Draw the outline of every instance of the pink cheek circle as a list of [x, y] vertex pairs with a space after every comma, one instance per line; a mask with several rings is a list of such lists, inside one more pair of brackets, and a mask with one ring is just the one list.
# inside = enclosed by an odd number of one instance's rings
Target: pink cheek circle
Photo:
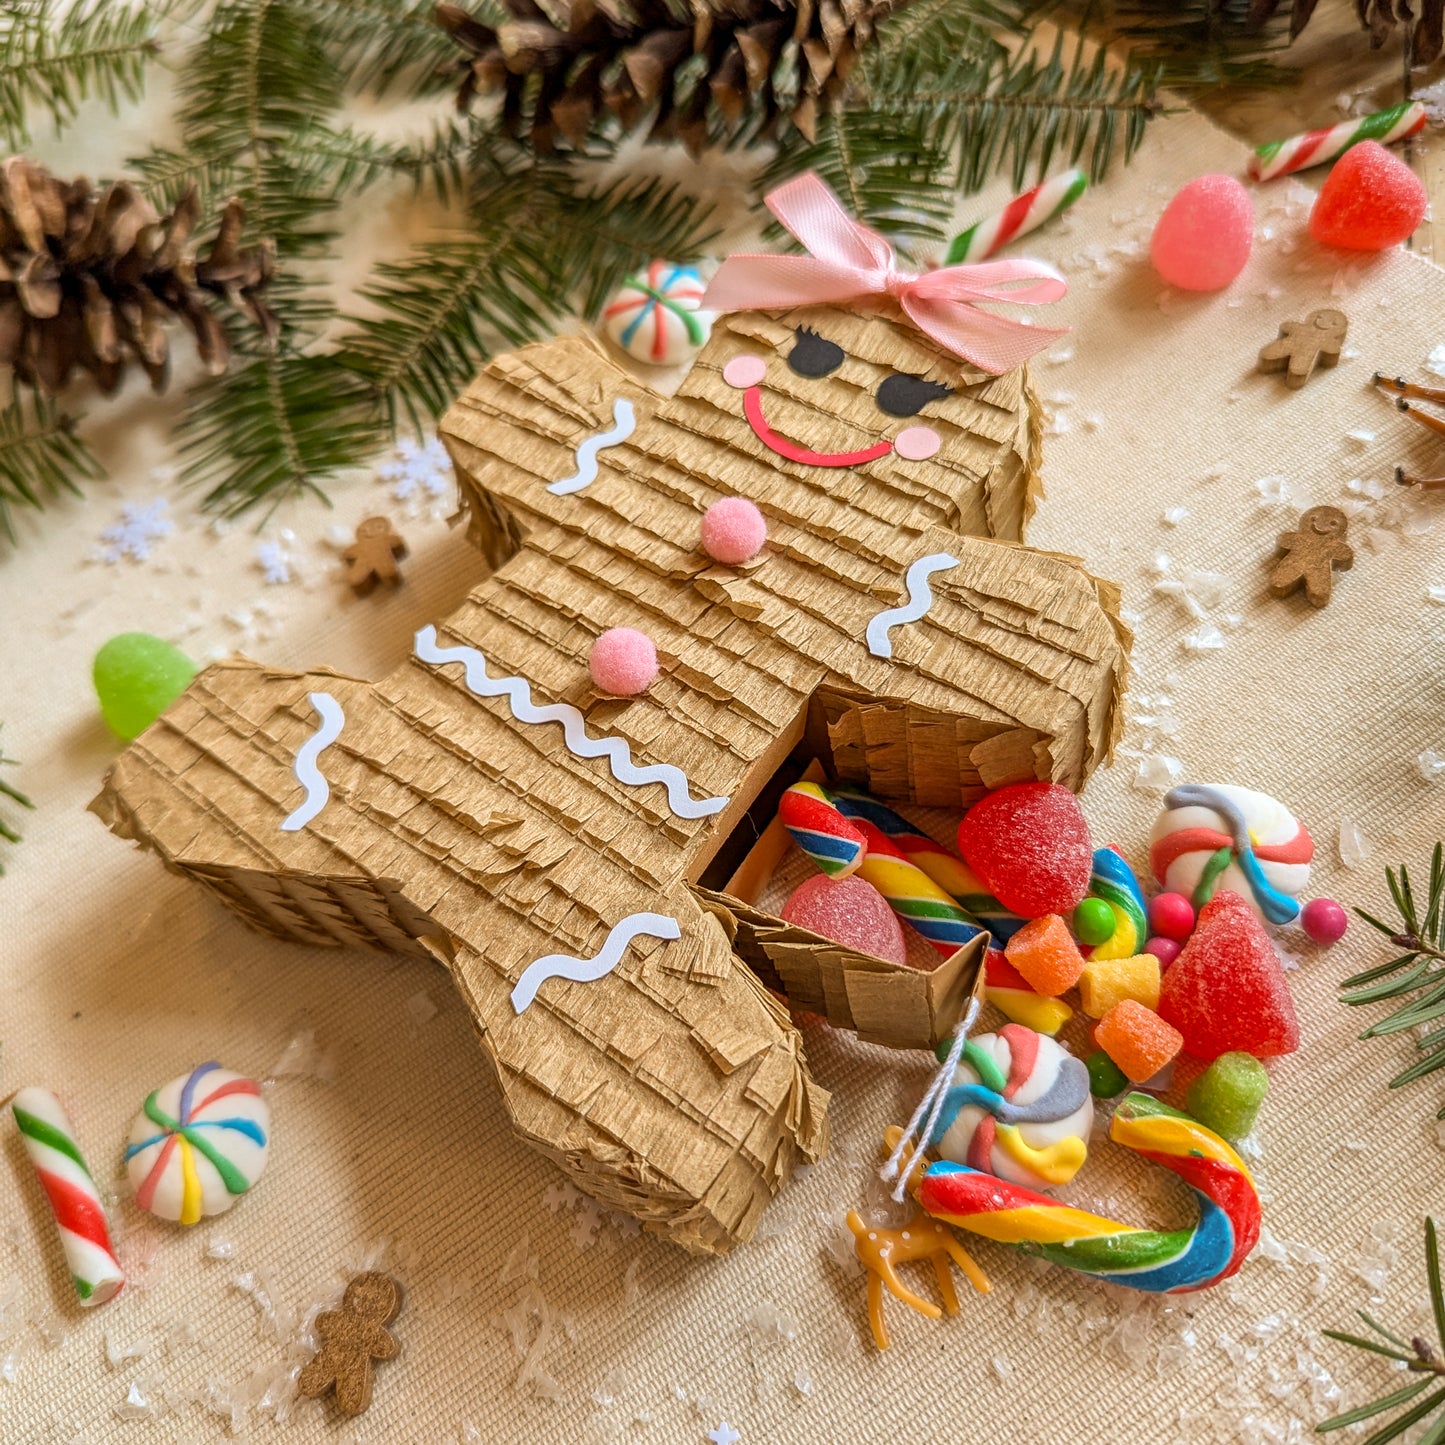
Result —
[[920, 424], [903, 429], [894, 440], [894, 451], [905, 460], [918, 461], [926, 460], [937, 453], [941, 444], [939, 436], [932, 428]]
[[736, 389], [745, 390], [760, 383], [763, 379], [766, 372], [766, 362], [760, 357], [749, 353], [732, 358], [724, 367], [723, 378], [728, 385]]

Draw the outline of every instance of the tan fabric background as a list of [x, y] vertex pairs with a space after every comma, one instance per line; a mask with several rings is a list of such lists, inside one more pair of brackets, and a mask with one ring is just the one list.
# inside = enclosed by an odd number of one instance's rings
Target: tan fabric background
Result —
[[[0, 1437], [9, 1442], [207, 1441], [236, 1436], [378, 1442], [701, 1442], [725, 1415], [747, 1445], [776, 1441], [1293, 1440], [1385, 1372], [1317, 1336], [1365, 1304], [1407, 1333], [1424, 1325], [1419, 1219], [1438, 1202], [1442, 1165], [1433, 1119], [1439, 1085], [1384, 1092], [1409, 1042], [1355, 1043], [1362, 1021], [1336, 1004], [1336, 980], [1380, 955], [1362, 931], [1293, 973], [1303, 1050], [1277, 1067], [1258, 1136], [1268, 1241], [1229, 1287], [1160, 1304], [978, 1248], [996, 1291], [936, 1325], [888, 1303], [895, 1348], [880, 1357], [867, 1334], [861, 1280], [837, 1260], [840, 1210], [864, 1199], [880, 1127], [905, 1114], [927, 1078], [927, 1064], [809, 1028], [808, 1057], [833, 1096], [833, 1154], [784, 1193], [755, 1242], [724, 1261], [694, 1260], [601, 1217], [509, 1135], [469, 1023], [442, 973], [419, 964], [285, 947], [257, 936], [104, 831], [82, 810], [113, 750], [88, 689], [89, 657], [106, 636], [137, 625], [174, 637], [198, 655], [236, 645], [283, 666], [322, 662], [375, 675], [397, 662], [415, 626], [448, 611], [477, 572], [461, 537], [420, 516], [404, 526], [415, 552], [402, 594], [358, 605], [339, 586], [325, 528], [352, 525], [386, 496], [367, 479], [339, 492], [335, 517], [307, 507], [284, 516], [301, 582], [264, 587], [249, 530], [212, 533], [172, 491], [177, 531], [140, 567], [86, 561], [119, 502], [165, 493], [162, 408], [128, 398], [113, 412], [118, 478], [34, 529], [32, 545], [0, 562], [0, 733], [38, 807], [0, 882], [0, 1085], [46, 1084], [67, 1098], [96, 1171], [119, 1188], [119, 1146], [147, 1090], [206, 1057], [271, 1079], [276, 1144], [265, 1181], [227, 1217], [184, 1232], [117, 1206], [134, 1283], [114, 1305], [86, 1314], [73, 1306], [49, 1223], [13, 1137], [0, 1176]], [[1036, 544], [1083, 553], [1095, 570], [1120, 580], [1140, 635], [1125, 754], [1085, 795], [1097, 832], [1139, 859], [1158, 798], [1133, 786], [1141, 752], [1181, 758], [1191, 780], [1245, 782], [1279, 794], [1307, 820], [1319, 843], [1318, 891], [1382, 908], [1384, 862], [1421, 861], [1445, 828], [1445, 791], [1418, 776], [1416, 754], [1445, 745], [1438, 663], [1445, 611], [1427, 592], [1445, 581], [1433, 505], [1402, 502], [1389, 480], [1397, 459], [1442, 460], [1366, 383], [1372, 368], [1415, 373], [1441, 338], [1445, 275], [1404, 253], [1346, 264], [1318, 253], [1303, 233], [1306, 193], [1288, 182], [1258, 194], [1259, 247], [1245, 277], [1218, 297], [1168, 296], [1143, 260], [1152, 219], [1177, 184], [1206, 169], [1240, 171], [1243, 148], [1191, 115], [1156, 124], [1140, 156], [1036, 246], [1073, 279], [1063, 315], [1077, 330], [1037, 375], [1055, 409]], [[348, 1427], [288, 1398], [300, 1325], [361, 1260], [381, 1260], [407, 1283], [402, 1359], [382, 1371], [371, 1413]], [[1299, 505], [1346, 504], [1359, 560], [1324, 613], [1265, 597], [1262, 560]], [[1297, 394], [1251, 371], [1255, 352], [1282, 321], [1333, 301], [1352, 321], [1348, 358]], [[1166, 1223], [1182, 1202], [1166, 1179], [1130, 1175], [1103, 1142], [1070, 1195], [1141, 1223]], [[1362, 872], [1341, 868], [1334, 842], [1344, 819], [1358, 825], [1374, 852]], [[1256, 481], [1283, 477], [1289, 504], [1271, 506]], [[1184, 579], [1200, 616], [1156, 583]], [[402, 200], [374, 226], [405, 224]]]

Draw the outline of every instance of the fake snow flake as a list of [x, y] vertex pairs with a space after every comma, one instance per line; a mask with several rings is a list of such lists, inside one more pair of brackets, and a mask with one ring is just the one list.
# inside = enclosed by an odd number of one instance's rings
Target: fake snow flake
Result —
[[1253, 483], [1260, 499], [1258, 505], [1263, 509], [1271, 508], [1288, 504], [1288, 479], [1283, 475], [1277, 474], [1259, 478]]
[[1347, 817], [1341, 819], [1339, 830], [1338, 849], [1341, 862], [1347, 868], [1358, 869], [1366, 865], [1370, 857], [1371, 845], [1358, 825]]
[[97, 558], [113, 566], [126, 557], [139, 563], [149, 560], [153, 542], [170, 534], [174, 527], [167, 514], [168, 505], [164, 498], [147, 503], [126, 503], [122, 505], [120, 520], [102, 531]]
[[337, 1076], [336, 1064], [331, 1051], [319, 1048], [314, 1028], [304, 1028], [295, 1033], [265, 1077], [269, 1081], [285, 1078], [311, 1078], [326, 1084], [334, 1083]]
[[1357, 429], [1346, 433], [1346, 439], [1362, 448], [1367, 447], [1375, 441], [1376, 434], [1373, 430]]
[[725, 1419], [714, 1430], [707, 1432], [707, 1438], [714, 1445], [736, 1445], [741, 1438], [740, 1433], [731, 1427]]
[[433, 435], [421, 444], [411, 437], [404, 437], [397, 443], [394, 457], [382, 463], [377, 470], [379, 479], [392, 483], [392, 497], [400, 502], [424, 498], [435, 500], [443, 496], [453, 484], [452, 464], [445, 448]]
[[156, 1418], [156, 1408], [153, 1394], [147, 1382], [137, 1379], [131, 1383], [124, 1401], [116, 1405], [114, 1412], [118, 1418], [129, 1421]]
[[1418, 773], [1424, 781], [1433, 783], [1445, 780], [1445, 756], [1431, 749], [1426, 749], [1419, 754], [1416, 763]]
[[1213, 624], [1206, 622], [1183, 640], [1182, 646], [1187, 652], [1196, 653], [1224, 648], [1226, 640], [1219, 628]]
[[256, 545], [255, 558], [256, 564], [262, 572], [265, 582], [269, 585], [285, 584], [291, 582], [293, 576], [290, 565], [290, 558], [279, 541], [264, 541]]
[[1422, 365], [1424, 370], [1438, 377], [1445, 378], [1445, 343], [1435, 345]]
[[409, 1015], [417, 1025], [425, 1025], [438, 1014], [438, 1008], [424, 989], [408, 998], [405, 1006]]
[[1445, 586], [1434, 585], [1427, 588], [1427, 599], [1432, 602], [1445, 604]]
[[1175, 786], [1184, 773], [1184, 764], [1179, 758], [1163, 754], [1148, 754], [1140, 758], [1132, 786], [1136, 790], [1149, 793], [1162, 794]]
[[219, 1260], [229, 1260], [236, 1256], [236, 1246], [232, 1240], [220, 1233], [213, 1233], [208, 1239], [205, 1253], [207, 1258]]
[[1176, 506], [1166, 509], [1161, 515], [1161, 524], [1173, 527], [1178, 526], [1188, 518], [1189, 514], [1188, 509], [1182, 506]]

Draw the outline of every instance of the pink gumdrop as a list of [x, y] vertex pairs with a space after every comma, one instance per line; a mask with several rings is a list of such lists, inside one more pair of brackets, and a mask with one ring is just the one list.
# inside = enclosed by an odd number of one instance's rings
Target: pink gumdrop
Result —
[[1149, 920], [1151, 931], [1155, 934], [1181, 943], [1188, 939], [1195, 925], [1195, 913], [1192, 905], [1187, 898], [1177, 893], [1162, 893], [1149, 902]]
[[730, 386], [736, 389], [744, 390], [760, 383], [766, 373], [766, 364], [762, 357], [752, 354], [745, 354], [732, 358], [723, 368], [723, 379]]
[[900, 965], [907, 963], [907, 946], [899, 920], [885, 899], [871, 884], [855, 876], [836, 879], [819, 874], [807, 880], [795, 889], [780, 912], [783, 919], [828, 939], [874, 957]]
[[701, 522], [701, 541], [704, 551], [717, 562], [729, 565], [740, 565], [753, 559], [761, 550], [767, 538], [767, 525], [764, 516], [754, 503], [743, 497], [729, 497], [710, 504]]
[[1429, 202], [1426, 189], [1408, 165], [1376, 141], [1364, 141], [1350, 148], [1335, 164], [1324, 183], [1312, 209], [1309, 221], [1310, 234], [1321, 243], [1346, 249], [1378, 251], [1407, 240], [1423, 218]]
[[605, 630], [594, 642], [589, 657], [588, 667], [593, 682], [600, 691], [619, 696], [632, 696], [644, 693], [658, 675], [659, 667], [655, 644], [646, 634], [632, 628], [620, 627]]
[[1142, 951], [1153, 956], [1158, 960], [1161, 970], [1167, 970], [1178, 956], [1183, 944], [1173, 939], [1157, 935], [1148, 939]]
[[1317, 898], [1306, 904], [1301, 915], [1301, 924], [1308, 937], [1317, 944], [1327, 947], [1339, 941], [1347, 931], [1348, 917], [1343, 907], [1332, 899]]
[[1246, 266], [1252, 248], [1254, 219], [1249, 193], [1237, 179], [1223, 174], [1205, 174], [1188, 183], [1172, 198], [1157, 222], [1151, 241], [1151, 261], [1161, 277], [1174, 286], [1191, 291], [1216, 291], [1230, 284]]

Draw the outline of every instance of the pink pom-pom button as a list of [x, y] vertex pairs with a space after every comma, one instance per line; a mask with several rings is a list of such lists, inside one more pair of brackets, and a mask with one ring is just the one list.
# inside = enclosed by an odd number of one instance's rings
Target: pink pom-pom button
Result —
[[619, 696], [634, 696], [645, 692], [658, 675], [659, 667], [655, 644], [644, 632], [628, 627], [606, 629], [594, 642], [589, 657], [589, 673], [594, 684], [600, 691]]
[[1301, 915], [1301, 924], [1308, 937], [1317, 944], [1327, 947], [1337, 942], [1345, 935], [1348, 925], [1348, 917], [1343, 907], [1332, 899], [1317, 898], [1306, 904]]
[[729, 565], [740, 565], [753, 559], [761, 550], [767, 538], [767, 523], [759, 508], [747, 498], [729, 497], [711, 504], [707, 509], [701, 522], [701, 543], [704, 551], [717, 562]]

